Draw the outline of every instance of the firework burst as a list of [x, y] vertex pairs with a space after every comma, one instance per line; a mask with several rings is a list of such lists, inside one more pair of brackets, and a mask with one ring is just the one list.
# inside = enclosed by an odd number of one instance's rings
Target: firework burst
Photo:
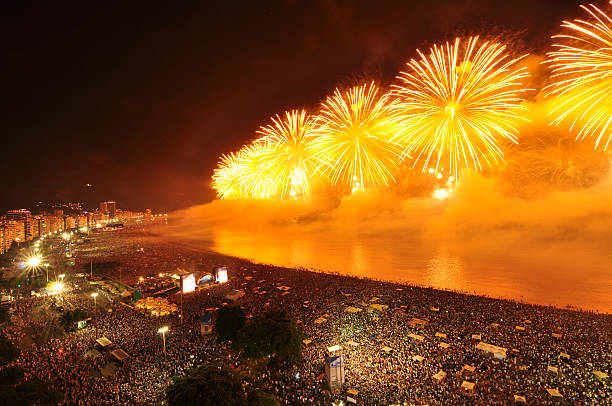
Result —
[[612, 139], [612, 18], [593, 5], [581, 6], [589, 15], [589, 21], [580, 20], [566, 21], [560, 26], [566, 30], [564, 34], [552, 36], [560, 41], [553, 46], [555, 50], [548, 54], [547, 62], [552, 68], [554, 82], [546, 88], [547, 95], [554, 98], [551, 111], [553, 118], [552, 124], [559, 124], [564, 121], [571, 122], [571, 131], [577, 131], [577, 139], [595, 137], [595, 147], [602, 146], [606, 151]]
[[524, 101], [523, 95], [528, 89], [523, 85], [528, 74], [525, 68], [514, 66], [522, 58], [512, 59], [505, 53], [506, 47], [501, 44], [485, 42], [478, 44], [478, 37], [469, 37], [465, 43], [456, 38], [455, 43], [432, 47], [428, 56], [418, 51], [421, 60], [413, 59], [407, 63], [407, 71], [397, 76], [402, 84], [394, 86], [392, 93], [399, 100], [406, 128], [396, 139], [404, 146], [404, 153], [414, 155], [414, 166], [421, 166], [423, 171], [434, 168], [437, 173], [445, 168], [455, 177], [461, 168], [470, 168], [478, 170], [503, 160], [502, 141], [517, 143], [518, 125], [524, 120], [523, 115], [526, 108], [520, 104]]
[[317, 168], [329, 176], [333, 184], [344, 184], [356, 190], [371, 186], [389, 185], [394, 179], [393, 174], [401, 155], [401, 147], [391, 139], [401, 130], [396, 104], [373, 83], [366, 85], [353, 87], [345, 92], [337, 90], [322, 104], [320, 114], [317, 118], [317, 135], [314, 156], [318, 163]]
[[312, 146], [314, 138], [313, 132], [314, 128], [314, 119], [303, 110], [299, 111], [294, 110], [286, 113], [284, 117], [277, 116], [272, 119], [272, 124], [261, 128], [258, 132], [262, 137], [259, 141], [264, 145], [265, 164], [263, 169], [269, 174], [275, 186], [274, 195], [279, 198], [306, 196], [309, 189], [309, 182], [315, 170], [314, 161], [312, 157]]

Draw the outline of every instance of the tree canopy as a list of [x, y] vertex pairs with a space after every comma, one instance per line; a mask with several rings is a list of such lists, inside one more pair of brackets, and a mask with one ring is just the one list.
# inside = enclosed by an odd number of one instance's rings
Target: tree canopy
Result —
[[239, 332], [245, 324], [246, 317], [244, 311], [238, 306], [225, 306], [218, 310], [217, 315], [217, 319], [215, 323], [215, 329], [217, 336], [220, 341], [236, 341]]
[[289, 318], [286, 311], [273, 311], [265, 314], [246, 324], [244, 328], [240, 331], [237, 344], [239, 348], [243, 350], [243, 355], [250, 358], [262, 358], [268, 356], [276, 356], [279, 360], [293, 362], [300, 360], [302, 357], [302, 340], [304, 337], [303, 333], [297, 328], [296, 322]]
[[185, 376], [173, 378], [173, 382], [167, 389], [166, 393], [169, 406], [230, 406], [244, 404], [245, 400], [245, 396], [240, 379], [232, 370], [226, 367], [221, 367], [211, 364], [203, 364], [198, 367], [190, 370]]

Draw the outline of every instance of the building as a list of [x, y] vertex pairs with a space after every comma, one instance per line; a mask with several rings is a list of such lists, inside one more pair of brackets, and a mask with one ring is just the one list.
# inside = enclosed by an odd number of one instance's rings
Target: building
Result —
[[111, 219], [117, 218], [116, 217], [116, 202], [114, 201], [106, 201], [104, 202], [100, 202], [100, 212], [106, 215]]

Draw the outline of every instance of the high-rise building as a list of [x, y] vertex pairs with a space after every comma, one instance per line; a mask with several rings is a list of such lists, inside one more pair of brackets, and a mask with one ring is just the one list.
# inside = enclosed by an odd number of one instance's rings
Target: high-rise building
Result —
[[103, 202], [100, 202], [100, 212], [107, 215], [111, 219], [116, 218], [116, 202], [114, 201], [107, 201]]
[[114, 201], [109, 201], [107, 202], [108, 206], [108, 214], [110, 219], [116, 218], [116, 202]]

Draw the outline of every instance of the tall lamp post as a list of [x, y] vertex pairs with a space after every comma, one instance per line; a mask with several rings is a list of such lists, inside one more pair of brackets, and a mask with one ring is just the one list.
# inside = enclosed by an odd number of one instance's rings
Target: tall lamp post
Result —
[[94, 292], [90, 295], [93, 297], [94, 301], [94, 309], [95, 327], [95, 337], [97, 340], [97, 300], [98, 292]]
[[168, 330], [168, 326], [164, 326], [158, 329], [158, 333], [162, 334], [163, 343], [163, 347], [165, 364], [165, 372], [166, 380], [168, 377], [167, 356], [166, 347], [165, 334]]

